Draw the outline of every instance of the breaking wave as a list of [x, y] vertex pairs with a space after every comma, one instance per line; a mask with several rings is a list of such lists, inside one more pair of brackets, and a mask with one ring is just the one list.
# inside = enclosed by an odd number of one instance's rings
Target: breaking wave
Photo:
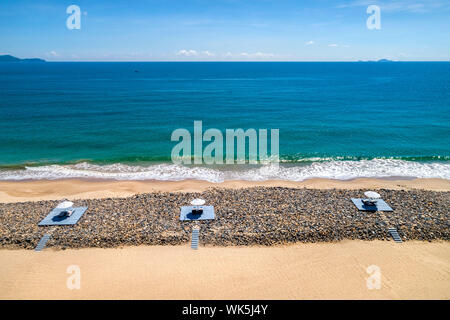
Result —
[[177, 181], [191, 179], [213, 182], [221, 182], [229, 180], [242, 180], [255, 181], [276, 180], [299, 181], [311, 178], [324, 178], [345, 180], [363, 177], [384, 178], [388, 177], [411, 178], [435, 178], [450, 179], [450, 162], [419, 162], [394, 159], [376, 159], [355, 161], [351, 160], [338, 161], [337, 160], [322, 161], [293, 165], [280, 164], [279, 166], [271, 165], [232, 170], [229, 165], [216, 168], [197, 166], [184, 166], [168, 163], [145, 165], [129, 165], [120, 163], [105, 165], [100, 165], [86, 162], [62, 165], [57, 164], [38, 166], [26, 166], [22, 169], [0, 171], [0, 180], [50, 180], [76, 178], [81, 179], [137, 180], [148, 180]]

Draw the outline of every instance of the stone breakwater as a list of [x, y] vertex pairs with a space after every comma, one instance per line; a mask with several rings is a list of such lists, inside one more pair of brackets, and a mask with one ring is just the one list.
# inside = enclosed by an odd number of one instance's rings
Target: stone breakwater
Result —
[[[397, 227], [402, 240], [450, 240], [450, 192], [378, 190], [384, 200], [393, 208], [395, 212], [359, 212], [349, 198], [362, 196], [364, 190], [320, 190], [259, 187], [235, 190], [229, 189], [213, 189], [200, 193], [158, 193], [142, 194], [127, 198], [75, 200], [75, 206], [89, 206], [88, 210], [75, 226], [38, 227], [38, 223], [57, 205], [59, 201], [46, 201], [5, 204], [0, 204], [0, 247], [33, 249], [44, 234], [51, 231], [52, 237], [46, 246], [55, 248], [114, 247], [130, 245], [175, 245], [189, 242], [193, 225], [200, 225], [200, 243], [208, 245], [269, 245], [300, 242], [328, 242], [346, 239], [378, 240], [392, 240], [386, 230], [390, 227]], [[199, 197], [204, 198], [207, 204], [215, 206], [216, 219], [212, 221], [183, 222], [179, 221], [180, 207]]]

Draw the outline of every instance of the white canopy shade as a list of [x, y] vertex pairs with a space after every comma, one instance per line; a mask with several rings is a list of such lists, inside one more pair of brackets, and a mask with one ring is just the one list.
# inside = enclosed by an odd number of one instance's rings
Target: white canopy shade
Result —
[[195, 199], [191, 201], [191, 205], [196, 206], [200, 206], [205, 204], [205, 200], [201, 199]]
[[364, 194], [367, 198], [376, 199], [380, 198], [381, 197], [380, 194], [376, 193], [378, 192], [370, 191], [365, 192]]
[[69, 201], [64, 201], [59, 204], [58, 205], [56, 208], [61, 209], [67, 209], [72, 207], [73, 206], [73, 202]]

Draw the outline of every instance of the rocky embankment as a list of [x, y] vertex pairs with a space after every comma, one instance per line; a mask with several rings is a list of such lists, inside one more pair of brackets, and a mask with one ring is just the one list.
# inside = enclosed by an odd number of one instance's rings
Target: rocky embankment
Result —
[[[142, 194], [127, 198], [82, 200], [74, 200], [76, 206], [89, 206], [88, 210], [75, 226], [38, 227], [38, 223], [57, 205], [59, 201], [46, 201], [6, 204], [0, 204], [0, 247], [33, 249], [45, 233], [53, 233], [46, 247], [67, 248], [98, 247], [116, 247], [128, 245], [174, 245], [189, 242], [193, 225], [200, 225], [200, 244], [205, 245], [269, 245], [300, 242], [327, 242], [348, 239], [375, 240], [392, 240], [386, 230], [390, 227], [397, 227], [402, 240], [450, 240], [450, 192], [378, 190], [384, 200], [393, 208], [394, 212], [359, 212], [349, 198], [363, 196], [363, 190], [320, 190], [258, 187], [245, 189], [214, 189], [201, 193], [158, 193]], [[180, 207], [199, 197], [204, 198], [207, 204], [215, 207], [216, 219], [212, 221], [179, 222]]]

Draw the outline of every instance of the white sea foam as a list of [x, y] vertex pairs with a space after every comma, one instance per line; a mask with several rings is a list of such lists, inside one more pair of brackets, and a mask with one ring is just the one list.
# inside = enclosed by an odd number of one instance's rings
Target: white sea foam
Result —
[[325, 161], [315, 162], [305, 165], [277, 166], [271, 165], [253, 168], [234, 170], [227, 166], [217, 169], [202, 167], [189, 167], [172, 164], [157, 164], [145, 166], [119, 164], [103, 165], [90, 164], [85, 162], [73, 165], [52, 165], [27, 167], [23, 170], [8, 170], [0, 171], [0, 180], [34, 180], [47, 179], [52, 180], [70, 178], [104, 179], [123, 180], [152, 180], [175, 181], [190, 179], [203, 180], [213, 182], [222, 182], [228, 180], [243, 180], [254, 181], [277, 180], [300, 181], [310, 178], [327, 178], [344, 180], [362, 177], [406, 177], [450, 179], [450, 162], [442, 162], [424, 163], [391, 159], [375, 159], [371, 160], [349, 161]]

